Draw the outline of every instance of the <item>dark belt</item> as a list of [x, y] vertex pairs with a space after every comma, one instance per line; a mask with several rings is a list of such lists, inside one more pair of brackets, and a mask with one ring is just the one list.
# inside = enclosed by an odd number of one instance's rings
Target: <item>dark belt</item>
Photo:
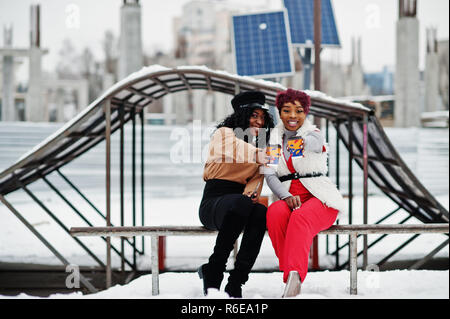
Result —
[[302, 178], [306, 178], [319, 177], [324, 175], [321, 173], [316, 173], [301, 175], [297, 172], [295, 173], [291, 173], [291, 174], [279, 177], [279, 180], [282, 182], [290, 180], [298, 179]]

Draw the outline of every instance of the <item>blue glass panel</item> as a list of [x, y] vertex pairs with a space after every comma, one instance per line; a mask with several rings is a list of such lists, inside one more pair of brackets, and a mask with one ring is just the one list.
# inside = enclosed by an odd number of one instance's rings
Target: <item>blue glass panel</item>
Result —
[[239, 75], [258, 76], [263, 76], [278, 75], [286, 73], [292, 73], [292, 62], [291, 45], [289, 40], [286, 15], [284, 11], [273, 12], [233, 16], [234, 46], [236, 64], [236, 71]]
[[[314, 0], [283, 0], [285, 6], [288, 11], [289, 22], [290, 26], [292, 43], [295, 45], [303, 45], [310, 41], [312, 45], [314, 42]], [[340, 43], [335, 21], [333, 8], [330, 0], [322, 0], [321, 8], [322, 28], [322, 45], [340, 45]]]

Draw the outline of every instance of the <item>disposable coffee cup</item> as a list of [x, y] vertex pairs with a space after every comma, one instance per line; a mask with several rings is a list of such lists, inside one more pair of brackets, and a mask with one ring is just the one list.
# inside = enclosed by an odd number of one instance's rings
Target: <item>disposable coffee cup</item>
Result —
[[281, 154], [281, 145], [277, 144], [269, 144], [266, 149], [266, 154], [268, 157], [268, 161], [267, 165], [271, 167], [275, 167], [278, 166], [280, 160]]

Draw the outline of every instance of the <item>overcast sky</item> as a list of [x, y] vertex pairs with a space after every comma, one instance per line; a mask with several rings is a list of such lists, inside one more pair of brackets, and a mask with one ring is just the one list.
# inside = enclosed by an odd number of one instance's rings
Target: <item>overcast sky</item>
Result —
[[[118, 38], [119, 33], [120, 9], [122, 0], [42, 0], [38, 1], [28, 0], [0, 0], [0, 27], [11, 22], [14, 28], [13, 43], [16, 47], [25, 47], [29, 45], [29, 6], [33, 3], [41, 3], [41, 46], [50, 50], [49, 54], [44, 57], [43, 66], [46, 71], [52, 71], [58, 59], [58, 53], [64, 38], [69, 38], [79, 52], [85, 47], [90, 47], [98, 59], [102, 59], [101, 41], [106, 30], [112, 30]], [[332, 0], [334, 8], [338, 30], [342, 45], [341, 49], [327, 49], [323, 51], [323, 58], [346, 63], [351, 61], [351, 37], [362, 36], [362, 58], [364, 70], [368, 72], [381, 71], [384, 65], [393, 66], [395, 62], [395, 25], [398, 15], [398, 0]], [[141, 0], [142, 8], [142, 26], [144, 51], [148, 54], [160, 50], [167, 52], [173, 48], [172, 19], [181, 14], [182, 5], [191, 0]], [[449, 39], [449, 0], [418, 0], [418, 16], [420, 23], [420, 67], [424, 66], [425, 40], [425, 29], [432, 26], [437, 28], [438, 39]], [[245, 0], [245, 4], [264, 4], [273, 9], [281, 7], [282, 0]], [[3, 30], [0, 34], [0, 47], [3, 46]], [[73, 18], [79, 15], [79, 19]]]

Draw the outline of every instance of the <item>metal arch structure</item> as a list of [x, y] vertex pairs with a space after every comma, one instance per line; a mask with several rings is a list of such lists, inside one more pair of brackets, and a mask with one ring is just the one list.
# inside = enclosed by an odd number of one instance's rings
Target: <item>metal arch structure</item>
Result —
[[[264, 92], [268, 105], [274, 105], [277, 92], [286, 88], [278, 83], [212, 70], [206, 67], [193, 67], [189, 66], [169, 68], [156, 65], [144, 68], [114, 85], [88, 106], [81, 113], [27, 153], [0, 174], [0, 200], [11, 210], [15, 210], [4, 197], [17, 190], [22, 189], [57, 221], [57, 216], [48, 210], [43, 203], [30, 192], [27, 186], [38, 180], [44, 180], [60, 197], [65, 198], [50, 183], [46, 177], [50, 174], [56, 172], [78, 191], [62, 173], [58, 170], [80, 156], [101, 142], [106, 140], [106, 153], [107, 201], [109, 201], [110, 135], [119, 130], [123, 142], [123, 127], [128, 122], [133, 122], [133, 137], [135, 132], [136, 115], [140, 115], [143, 124], [143, 111], [146, 106], [165, 95], [183, 91], [204, 90], [232, 95], [240, 91], [257, 90]], [[327, 125], [331, 122], [337, 130], [337, 141], [341, 140], [349, 151], [349, 202], [350, 214], [349, 223], [352, 223], [352, 171], [351, 164], [354, 160], [363, 170], [364, 174], [364, 222], [367, 223], [367, 188], [369, 179], [387, 196], [397, 204], [399, 209], [403, 209], [423, 223], [449, 223], [449, 213], [425, 188], [406, 165], [390, 142], [374, 114], [373, 110], [357, 103], [350, 103], [334, 99], [319, 92], [309, 91], [312, 104], [310, 111], [312, 115], [326, 119]], [[136, 265], [135, 255], [138, 250], [135, 242], [127, 242], [133, 246], [134, 263], [126, 262], [131, 266]], [[335, 255], [338, 266], [339, 250], [346, 246], [339, 246], [337, 241]], [[133, 185], [137, 183], [134, 177], [135, 148], [133, 143]], [[364, 253], [366, 263], [368, 243], [365, 236]], [[110, 224], [108, 202], [105, 220]], [[336, 174], [339, 179], [339, 164], [337, 160]], [[122, 266], [124, 260], [122, 243]], [[141, 157], [141, 170], [143, 170], [143, 161]], [[123, 182], [123, 168], [120, 178]], [[106, 267], [102, 262], [98, 261], [101, 266]], [[141, 180], [142, 188], [145, 181]], [[70, 207], [76, 211], [76, 207]]]
[[[111, 105], [111, 134], [120, 128], [121, 124], [119, 112], [124, 111], [123, 124], [132, 120], [134, 114], [140, 113], [148, 104], [168, 94], [189, 90], [203, 89], [233, 95], [237, 92], [249, 90], [259, 90], [264, 93], [268, 104], [274, 105], [277, 92], [286, 88], [277, 83], [268, 81], [258, 80], [248, 77], [235, 75], [220, 71], [214, 71], [205, 67], [180, 67], [172, 69], [157, 66], [142, 69], [114, 85], [86, 108], [77, 116], [52, 135], [23, 156], [10, 167], [0, 173], [0, 194], [5, 195], [33, 182], [65, 165], [105, 139], [106, 124], [104, 108], [105, 103]], [[372, 114], [372, 110], [356, 103], [341, 102], [322, 95], [315, 96], [314, 92], [310, 92], [312, 96], [311, 114], [334, 121], [341, 118], [345, 119], [349, 116], [360, 120], [366, 115]]]

